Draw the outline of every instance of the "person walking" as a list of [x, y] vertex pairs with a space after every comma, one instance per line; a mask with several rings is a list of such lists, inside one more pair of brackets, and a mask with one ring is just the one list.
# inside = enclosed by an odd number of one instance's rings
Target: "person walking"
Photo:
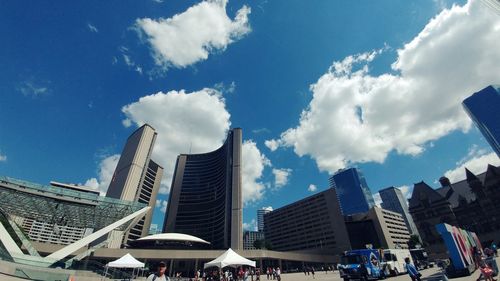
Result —
[[165, 263], [162, 261], [161, 261], [158, 266], [157, 272], [150, 275], [148, 277], [146, 280], [147, 281], [170, 281], [169, 277], [165, 274], [167, 268]]
[[408, 273], [412, 280], [413, 281], [418, 280], [416, 281], [421, 281], [420, 276], [421, 278], [421, 273], [419, 273], [415, 266], [410, 262], [410, 258], [406, 257], [408, 258], [405, 258], [405, 266]]
[[314, 268], [315, 267], [311, 266], [311, 273], [313, 277], [314, 280], [315, 278], [315, 273]]

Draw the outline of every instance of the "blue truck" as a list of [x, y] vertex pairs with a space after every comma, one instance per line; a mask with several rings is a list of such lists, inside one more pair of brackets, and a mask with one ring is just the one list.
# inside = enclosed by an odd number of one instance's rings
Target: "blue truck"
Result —
[[340, 276], [346, 281], [354, 279], [363, 280], [363, 281], [370, 280], [374, 280], [383, 279], [386, 277], [384, 271], [382, 267], [380, 255], [378, 250], [370, 249], [361, 249], [359, 250], [350, 250], [345, 252], [343, 256], [341, 256], [341, 261], [339, 267]]

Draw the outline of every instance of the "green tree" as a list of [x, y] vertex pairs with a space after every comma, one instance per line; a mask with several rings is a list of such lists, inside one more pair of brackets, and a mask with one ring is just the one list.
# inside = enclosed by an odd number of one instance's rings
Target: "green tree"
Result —
[[416, 248], [416, 245], [422, 245], [422, 243], [419, 236], [415, 234], [412, 234], [408, 242], [409, 248], [412, 249]]
[[259, 240], [255, 240], [253, 244], [254, 248], [258, 249], [262, 249], [264, 246], [264, 240], [260, 239]]

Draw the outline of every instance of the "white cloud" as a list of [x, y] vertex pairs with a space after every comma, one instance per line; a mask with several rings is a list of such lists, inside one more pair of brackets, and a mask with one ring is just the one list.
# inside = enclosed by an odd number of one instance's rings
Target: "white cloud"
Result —
[[257, 223], [255, 219], [252, 219], [250, 223], [245, 223], [244, 221], [243, 225], [243, 229], [245, 230], [252, 231], [257, 231], [258, 229]]
[[18, 89], [24, 96], [29, 96], [35, 98], [39, 97], [44, 96], [50, 93], [50, 92], [49, 88], [45, 85], [49, 82], [34, 81], [34, 79], [30, 79], [21, 83]]
[[310, 192], [314, 192], [317, 191], [317, 186], [313, 184], [310, 184], [308, 188], [309, 193]]
[[292, 147], [298, 156], [309, 155], [315, 160], [319, 169], [331, 173], [352, 163], [373, 162], [382, 163], [391, 151], [406, 155], [417, 155], [423, 151], [426, 144], [457, 130], [469, 131], [471, 121], [462, 108], [461, 103], [464, 98], [498, 80], [500, 53], [500, 17], [477, 2], [471, 1], [463, 6], [455, 6], [438, 14], [414, 39], [399, 50], [397, 60], [391, 65], [396, 74], [387, 73], [377, 76], [370, 75], [368, 65], [380, 51], [349, 56], [342, 61], [334, 62], [330, 70], [311, 86], [313, 97], [308, 107], [301, 113], [299, 125], [282, 133], [279, 139], [267, 141], [265, 145], [272, 150], [279, 146]]
[[[500, 160], [497, 155], [493, 152], [486, 154], [480, 151], [472, 154], [469, 151], [468, 158], [465, 160], [463, 159], [457, 163], [457, 166], [453, 169], [446, 171], [444, 175], [446, 177], [453, 183], [457, 182], [466, 178], [465, 168], [469, 169], [473, 173], [477, 175], [487, 170], [487, 165], [490, 164], [496, 166], [500, 166]], [[475, 151], [472, 148], [471, 151]]]
[[248, 20], [248, 15], [252, 11], [249, 7], [245, 5], [237, 11], [234, 20], [230, 19], [226, 13], [226, 8], [227, 0], [212, 0], [210, 1], [204, 1], [191, 7], [184, 12], [167, 19], [161, 18], [157, 20], [148, 18], [137, 19], [136, 24], [140, 32], [145, 34], [151, 46], [156, 64], [166, 68], [172, 65], [179, 68], [186, 67], [199, 61], [207, 59], [209, 54], [218, 51], [225, 50], [229, 44], [239, 39], [251, 30]]
[[88, 22], [87, 26], [90, 31], [96, 33], [98, 33], [98, 29], [93, 25], [89, 23]]
[[272, 151], [274, 151], [278, 149], [280, 145], [280, 142], [276, 140], [272, 139], [274, 140], [266, 140], [265, 142], [265, 146], [269, 148]]
[[203, 153], [215, 150], [222, 145], [230, 126], [230, 116], [225, 107], [225, 102], [220, 93], [212, 89], [207, 88], [193, 93], [187, 93], [183, 90], [179, 91], [171, 91], [166, 93], [160, 92], [140, 98], [139, 101], [124, 106], [122, 110], [126, 117], [122, 123], [126, 126], [132, 125], [141, 126], [146, 123], [150, 124], [158, 133], [152, 158], [165, 168], [160, 194], [168, 193], [177, 157], [180, 153]]
[[167, 208], [168, 204], [168, 200], [164, 200], [158, 199], [156, 201], [155, 208], [159, 208], [162, 213], [166, 213]]
[[263, 154], [258, 149], [255, 142], [248, 140], [243, 142], [242, 149], [242, 196], [244, 204], [259, 201], [262, 197], [265, 190], [269, 185], [258, 180], [262, 177], [265, 166], [271, 167], [271, 161]]
[[1, 151], [0, 153], [0, 162], [6, 162], [7, 160], [7, 156], [5, 154], [1, 154]]
[[373, 198], [376, 206], [381, 207], [382, 201], [380, 194], [381, 193], [376, 192], [378, 193], [373, 194]]
[[283, 169], [278, 169], [274, 168], [273, 167], [272, 172], [275, 177], [275, 187], [279, 188], [284, 186], [287, 185], [290, 176], [292, 171], [293, 170], [285, 168]]
[[98, 178], [91, 178], [86, 181], [84, 185], [95, 189], [99, 191], [103, 195], [105, 194], [108, 188], [116, 167], [118, 163], [120, 156], [119, 154], [115, 154], [107, 157], [102, 160], [99, 165], [98, 172]]
[[395, 187], [399, 189], [400, 189], [402, 193], [404, 198], [408, 199], [410, 198], [413, 191], [413, 186], [403, 185], [404, 186]]

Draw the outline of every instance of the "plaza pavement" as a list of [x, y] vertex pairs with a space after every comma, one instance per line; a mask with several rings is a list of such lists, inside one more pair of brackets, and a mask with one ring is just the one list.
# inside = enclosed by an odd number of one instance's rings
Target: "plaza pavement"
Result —
[[[344, 281], [340, 277], [338, 271], [333, 272], [329, 271], [326, 275], [324, 271], [316, 271], [314, 280], [312, 275], [304, 275], [304, 273], [292, 273], [282, 274], [282, 281]], [[436, 267], [420, 271], [422, 274], [422, 281], [437, 281], [444, 280], [440, 269]], [[479, 270], [476, 270], [471, 276], [449, 279], [451, 281], [475, 281], [479, 276]], [[390, 277], [384, 280], [389, 281], [411, 281], [411, 278], [407, 274], [394, 277]], [[264, 277], [261, 281], [267, 281], [265, 274]]]

